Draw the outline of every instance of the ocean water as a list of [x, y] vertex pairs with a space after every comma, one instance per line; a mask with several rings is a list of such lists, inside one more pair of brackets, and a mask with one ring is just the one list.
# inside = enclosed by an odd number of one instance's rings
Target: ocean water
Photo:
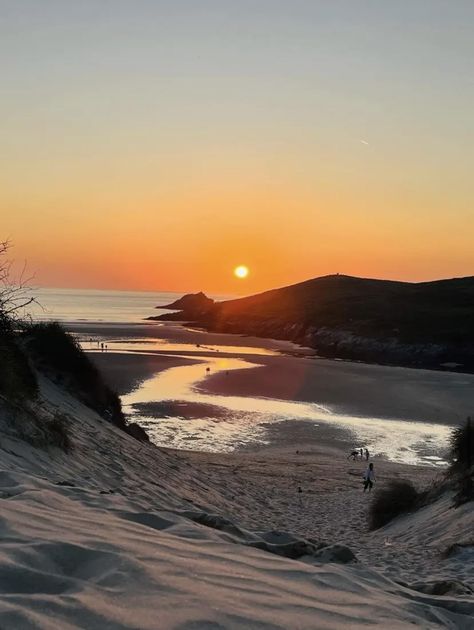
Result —
[[[147, 292], [102, 290], [62, 289], [43, 288], [34, 291], [34, 295], [39, 302], [29, 307], [28, 313], [35, 319], [44, 320], [55, 320], [63, 322], [96, 322], [135, 323], [143, 321], [147, 317], [171, 312], [154, 308], [158, 305], [168, 304], [181, 297], [184, 293], [170, 292]], [[225, 296], [211, 295], [213, 299], [220, 300], [227, 299], [232, 296]]]

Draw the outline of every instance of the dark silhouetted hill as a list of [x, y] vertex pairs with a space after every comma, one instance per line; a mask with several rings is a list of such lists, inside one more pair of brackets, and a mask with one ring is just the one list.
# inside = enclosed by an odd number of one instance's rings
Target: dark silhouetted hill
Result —
[[322, 356], [418, 366], [474, 369], [474, 277], [414, 283], [368, 279], [339, 275], [331, 275], [310, 280], [244, 298], [209, 304], [205, 309], [195, 308], [188, 295], [176, 302], [183, 304], [180, 313], [154, 318], [164, 320], [191, 321], [214, 331], [255, 335], [289, 340], [315, 348]]

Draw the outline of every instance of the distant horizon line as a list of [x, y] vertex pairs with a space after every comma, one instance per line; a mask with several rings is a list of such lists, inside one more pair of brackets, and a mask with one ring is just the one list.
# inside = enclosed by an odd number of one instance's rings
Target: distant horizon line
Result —
[[[198, 293], [202, 290], [176, 290], [156, 289], [108, 288], [61, 286], [42, 286], [38, 285], [30, 288], [33, 293], [36, 290], [67, 291], [113, 292], [128, 293], [168, 293], [181, 295], [191, 293]], [[226, 294], [212, 291], [208, 293], [213, 295], [232, 296], [238, 295], [230, 293]]]
[[438, 277], [422, 280], [402, 280], [393, 278], [389, 278], [353, 275], [345, 273], [332, 273], [311, 277], [287, 284], [274, 286], [248, 293], [231, 293], [216, 291], [208, 291], [202, 288], [198, 289], [148, 289], [126, 288], [104, 288], [64, 286], [35, 286], [30, 290], [56, 290], [110, 292], [121, 292], [125, 293], [129, 292], [140, 293], [169, 293], [182, 295], [185, 294], [202, 292], [206, 294], [223, 296], [224, 297], [243, 297], [305, 283], [310, 281], [324, 278], [340, 276], [363, 280], [370, 280], [411, 284], [423, 284], [425, 283], [474, 278], [474, 274], [444, 277]]

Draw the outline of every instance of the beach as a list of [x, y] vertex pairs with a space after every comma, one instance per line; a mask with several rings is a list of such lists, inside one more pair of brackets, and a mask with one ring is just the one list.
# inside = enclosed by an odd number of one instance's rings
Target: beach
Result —
[[[121, 395], [125, 411], [147, 429], [157, 445], [180, 449], [207, 451], [259, 450], [285, 444], [297, 450], [300, 444], [331, 447], [347, 454], [354, 447], [368, 447], [372, 454], [407, 464], [442, 464], [452, 427], [462, 422], [474, 405], [474, 376], [469, 374], [390, 367], [317, 358], [314, 351], [287, 342], [243, 336], [209, 333], [176, 324], [91, 325], [67, 324], [82, 341], [84, 347], [111, 385]], [[101, 351], [100, 343], [107, 345], [107, 351]]]
[[[190, 433], [210, 432], [202, 419], [212, 415], [213, 426], [205, 444], [212, 444], [208, 450], [201, 448], [196, 437], [181, 441], [179, 450], [170, 450], [176, 457], [197, 467], [207, 479], [212, 479], [229, 501], [228, 514], [244, 523], [246, 527], [282, 529], [306, 537], [317, 537], [350, 545], [367, 563], [388, 576], [410, 581], [418, 575], [446, 575], [446, 567], [439, 572], [439, 556], [420, 548], [417, 536], [411, 543], [406, 534], [402, 550], [384, 537], [367, 531], [367, 511], [370, 499], [362, 493], [362, 477], [367, 464], [364, 458], [353, 461], [347, 457], [354, 446], [361, 447], [353, 428], [354, 422], [370, 427], [367, 436], [380, 487], [390, 479], [409, 479], [419, 488], [437, 484], [443, 475], [442, 461], [446, 448], [441, 435], [438, 451], [436, 444], [437, 428], [453, 427], [460, 422], [474, 405], [474, 375], [410, 369], [319, 359], [312, 351], [283, 342], [234, 335], [214, 334], [174, 324], [160, 324], [158, 328], [149, 325], [125, 327], [97, 326], [84, 331], [84, 325], [73, 326], [73, 331], [100, 337], [108, 347], [107, 353], [94, 350], [89, 355], [126, 402], [145, 383], [151, 383], [162, 372], [174, 372], [179, 380], [180, 368], [193, 366], [200, 376], [196, 388], [198, 402], [173, 399], [175, 384], [170, 380], [170, 399], [158, 392], [161, 402], [135, 403], [134, 418], [150, 429], [150, 421], [170, 426], [160, 434], [160, 439], [183, 425], [194, 427]], [[316, 430], [313, 422], [290, 416], [277, 422], [266, 422], [260, 434], [251, 426], [249, 440], [243, 440], [239, 432], [249, 431], [243, 418], [236, 428], [226, 428], [226, 411], [219, 407], [224, 396], [231, 401], [250, 398], [257, 410], [261, 402], [298, 401], [317, 404], [334, 412], [333, 421], [320, 422]], [[381, 443], [401, 449], [415, 426], [428, 426], [434, 441], [429, 450], [432, 455], [423, 460], [423, 447], [419, 445], [418, 459], [398, 461], [396, 452], [373, 452], [370, 442], [384, 424], [391, 429]], [[204, 366], [215, 360], [217, 347], [220, 361], [244, 360], [257, 366], [230, 370], [211, 367], [208, 374]], [[460, 565], [447, 571], [451, 579], [461, 576], [471, 579]], [[226, 431], [232, 446], [222, 455], [218, 445]], [[174, 344], [160, 351], [156, 337], [165, 343]], [[155, 391], [151, 386], [147, 395], [152, 397]], [[199, 402], [201, 394], [210, 403]], [[177, 443], [174, 434], [169, 444]]]
[[[437, 575], [438, 555], [433, 553], [431, 563], [415, 539], [412, 545], [406, 538], [402, 551], [384, 538], [367, 532], [367, 498], [362, 495], [361, 481], [366, 465], [365, 457], [355, 461], [346, 458], [354, 446], [361, 448], [351, 423], [372, 426], [372, 434], [376, 434], [378, 425], [394, 426], [391, 430], [393, 449], [399, 448], [414, 426], [432, 426], [428, 429], [435, 437], [437, 428], [457, 426], [474, 406], [474, 375], [392, 367], [320, 359], [310, 350], [284, 342], [241, 336], [209, 333], [179, 325], [162, 323], [156, 328], [152, 325], [111, 327], [106, 325], [89, 328], [86, 333], [83, 325], [73, 327], [74, 332], [103, 338], [108, 346], [108, 352], [91, 352], [92, 359], [125, 401], [145, 383], [150, 383], [162, 372], [195, 365], [202, 373], [195, 390], [215, 404], [172, 399], [161, 402], [135, 403], [135, 418], [149, 430], [151, 415], [155, 422], [170, 426], [168, 433], [174, 432], [177, 424], [169, 418], [179, 418], [178, 424], [192, 425], [195, 432], [209, 432], [202, 419], [212, 415], [214, 427], [205, 444], [214, 443], [214, 447], [195, 450], [196, 438], [179, 442], [180, 450], [169, 450], [180, 459], [191, 463], [216, 484], [229, 500], [230, 513], [251, 528], [262, 527], [291, 531], [301, 536], [320, 537], [350, 545], [372, 566], [397, 579], [410, 581], [418, 574]], [[334, 412], [334, 422], [320, 423], [315, 431], [314, 423], [289, 416], [284, 421], [264, 423], [264, 436], [250, 429], [250, 439], [245, 441], [235, 433], [247, 431], [243, 420], [237, 430], [225, 428], [226, 413], [219, 406], [223, 397], [254, 400], [256, 409], [262, 401], [296, 401], [314, 403]], [[395, 452], [371, 453], [380, 486], [392, 479], [409, 479], [419, 488], [435, 485], [442, 475], [446, 444], [440, 439], [442, 446], [428, 449], [432, 456], [399, 462]], [[210, 373], [204, 372], [208, 360], [215, 360], [217, 347], [220, 361], [243, 360], [257, 366], [230, 370], [210, 368]], [[233, 445], [223, 457], [217, 445], [226, 431]], [[161, 351], [154, 341], [157, 337], [164, 343], [175, 344]], [[465, 573], [457, 566], [450, 574], [451, 579]], [[177, 443], [174, 434], [169, 444]], [[367, 441], [372, 439], [369, 429]]]
[[[109, 385], [119, 392], [127, 419], [144, 426], [151, 442], [139, 441], [97, 414], [47, 375], [39, 375], [40, 397], [24, 412], [0, 398], [0, 499], [2, 503], [0, 578], [4, 586], [0, 606], [0, 626], [17, 630], [62, 628], [178, 630], [253, 629], [260, 630], [302, 630], [377, 627], [469, 628], [473, 612], [472, 503], [453, 509], [454, 491], [445, 485], [446, 439], [470, 396], [470, 376], [321, 360], [311, 351], [283, 342], [231, 335], [213, 335], [180, 325], [66, 323]], [[431, 489], [433, 500], [373, 531], [369, 528], [370, 510], [376, 494], [393, 480], [408, 480], [419, 490]], [[15, 430], [18, 413], [38, 414], [43, 424], [55, 417], [66, 423], [71, 447], [65, 452], [51, 446], [37, 446]], [[363, 478], [368, 462], [364, 456], [347, 457], [354, 448], [366, 448], [376, 473], [373, 492], [363, 492]], [[450, 424], [426, 421], [433, 412], [432, 393], [441, 409], [451, 409]], [[370, 408], [379, 415], [364, 415]]]
[[[452, 493], [443, 494], [437, 501], [374, 532], [367, 531], [367, 515], [372, 496], [362, 492], [361, 478], [365, 461], [348, 462], [337, 450], [305, 448], [297, 453], [283, 445], [260, 453], [202, 453], [165, 449], [137, 441], [105, 421], [47, 379], [41, 378], [41, 415], [62, 413], [68, 419], [73, 449], [68, 455], [52, 449], [38, 450], [8, 430], [8, 410], [0, 405], [1, 448], [0, 497], [2, 504], [0, 575], [3, 587], [0, 605], [0, 626], [17, 630], [63, 628], [171, 630], [213, 630], [217, 628], [268, 630], [302, 630], [377, 627], [469, 628], [472, 620], [474, 582], [472, 548], [468, 546], [472, 530], [471, 504], [452, 510]], [[375, 459], [378, 485], [407, 473], [406, 466]], [[416, 485], [423, 486], [437, 477], [433, 468], [411, 466], [410, 477]]]

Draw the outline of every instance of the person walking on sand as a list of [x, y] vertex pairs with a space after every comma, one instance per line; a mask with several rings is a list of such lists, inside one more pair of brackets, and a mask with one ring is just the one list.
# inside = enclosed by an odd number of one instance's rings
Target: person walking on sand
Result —
[[366, 492], [367, 488], [369, 491], [370, 492], [372, 488], [375, 481], [375, 477], [374, 464], [370, 463], [364, 475], [364, 487], [363, 491]]
[[365, 448], [365, 455], [366, 461], [368, 461], [370, 456], [368, 448]]

